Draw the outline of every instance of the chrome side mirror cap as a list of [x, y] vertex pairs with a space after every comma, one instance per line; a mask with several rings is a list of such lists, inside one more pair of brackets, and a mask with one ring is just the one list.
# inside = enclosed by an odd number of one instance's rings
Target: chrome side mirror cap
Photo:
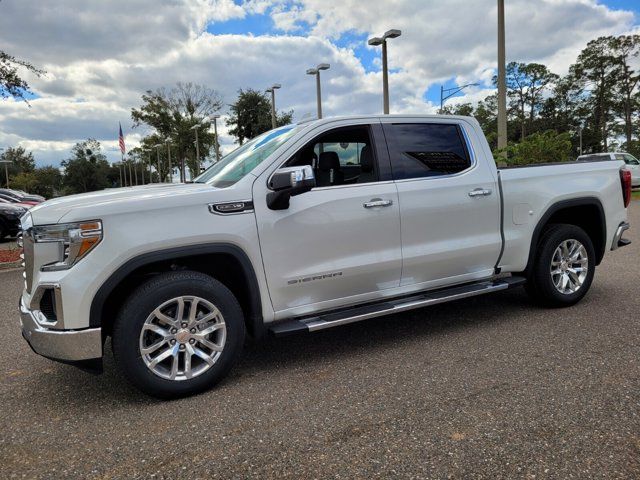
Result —
[[316, 182], [314, 172], [311, 166], [305, 165], [303, 166], [287, 167], [279, 169], [273, 174], [269, 182], [269, 188], [273, 191], [267, 194], [267, 206], [273, 210], [289, 209], [289, 198], [309, 191], [316, 186]]

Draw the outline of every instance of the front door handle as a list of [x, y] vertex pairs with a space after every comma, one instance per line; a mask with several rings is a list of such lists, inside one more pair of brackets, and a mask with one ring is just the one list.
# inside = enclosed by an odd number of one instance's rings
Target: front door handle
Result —
[[393, 204], [392, 200], [385, 200], [378, 198], [374, 198], [369, 201], [364, 203], [362, 207], [366, 208], [385, 207], [390, 206]]
[[491, 195], [492, 191], [491, 189], [477, 188], [467, 193], [470, 197], [485, 196]]

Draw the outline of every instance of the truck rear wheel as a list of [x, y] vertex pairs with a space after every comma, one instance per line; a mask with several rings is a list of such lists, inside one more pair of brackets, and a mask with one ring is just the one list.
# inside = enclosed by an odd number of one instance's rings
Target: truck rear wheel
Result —
[[190, 271], [178, 271], [160, 274], [138, 287], [125, 302], [115, 322], [113, 332], [113, 350], [116, 363], [127, 378], [140, 390], [150, 395], [162, 398], [173, 398], [194, 394], [210, 388], [227, 374], [241, 353], [245, 335], [245, 328], [242, 311], [234, 295], [220, 282], [202, 273]]
[[592, 241], [585, 231], [575, 225], [557, 224], [547, 228], [541, 238], [537, 249], [533, 267], [528, 278], [527, 291], [532, 297], [546, 306], [555, 307], [571, 306], [581, 300], [588, 291], [592, 283], [595, 271], [595, 252]]

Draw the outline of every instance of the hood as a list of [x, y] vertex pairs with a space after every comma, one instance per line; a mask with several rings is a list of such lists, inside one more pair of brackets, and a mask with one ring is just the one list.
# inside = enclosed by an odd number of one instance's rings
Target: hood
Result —
[[92, 219], [123, 212], [140, 211], [163, 208], [175, 207], [209, 200], [218, 189], [206, 184], [150, 184], [142, 186], [107, 189], [105, 190], [56, 198], [39, 204], [29, 210], [31, 214], [35, 225], [39, 225]]

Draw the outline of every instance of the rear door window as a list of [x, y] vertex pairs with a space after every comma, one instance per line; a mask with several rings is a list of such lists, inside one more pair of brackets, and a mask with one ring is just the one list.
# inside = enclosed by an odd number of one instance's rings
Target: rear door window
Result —
[[437, 177], [459, 173], [471, 167], [471, 160], [460, 127], [454, 124], [416, 123], [398, 123], [396, 124], [384, 124], [384, 131], [389, 147], [393, 176], [394, 180], [430, 177]]

